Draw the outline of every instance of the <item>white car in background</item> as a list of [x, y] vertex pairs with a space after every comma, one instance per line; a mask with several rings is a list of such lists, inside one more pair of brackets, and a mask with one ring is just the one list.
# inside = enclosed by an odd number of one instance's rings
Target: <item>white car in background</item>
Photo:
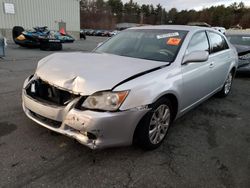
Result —
[[211, 27], [214, 29], [222, 33], [223, 34], [227, 33], [226, 32], [226, 29], [223, 27]]
[[114, 30], [110, 32], [109, 35], [112, 36], [116, 35], [121, 31], [116, 30]]

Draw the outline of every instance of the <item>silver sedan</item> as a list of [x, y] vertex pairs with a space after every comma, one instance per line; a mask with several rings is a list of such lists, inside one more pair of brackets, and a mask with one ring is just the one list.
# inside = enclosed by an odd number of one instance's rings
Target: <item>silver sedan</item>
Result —
[[128, 29], [113, 37], [97, 47], [92, 53], [75, 52], [71, 53], [57, 53], [46, 57], [39, 61], [35, 74], [25, 80], [22, 93], [23, 107], [25, 114], [31, 119], [42, 126], [54, 131], [73, 138], [92, 149], [128, 145], [135, 143], [146, 149], [155, 149], [163, 142], [173, 121], [191, 109], [215, 94], [224, 98], [229, 94], [237, 65], [237, 53], [224, 36], [213, 29], [193, 26], [172, 26], [148, 26]]

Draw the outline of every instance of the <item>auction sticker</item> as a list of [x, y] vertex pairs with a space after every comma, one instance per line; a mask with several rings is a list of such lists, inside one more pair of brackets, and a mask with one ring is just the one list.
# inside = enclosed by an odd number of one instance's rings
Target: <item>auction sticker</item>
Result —
[[167, 43], [168, 45], [177, 46], [180, 44], [181, 40], [180, 38], [169, 38], [167, 41]]
[[159, 39], [166, 38], [179, 36], [179, 33], [177, 32], [173, 32], [175, 33], [169, 33], [155, 36], [158, 38], [156, 39]]

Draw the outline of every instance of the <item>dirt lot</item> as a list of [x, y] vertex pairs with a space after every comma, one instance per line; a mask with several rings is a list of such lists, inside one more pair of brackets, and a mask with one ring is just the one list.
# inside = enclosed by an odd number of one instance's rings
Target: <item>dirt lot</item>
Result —
[[[7, 49], [6, 59], [0, 59], [0, 170], [0, 187], [233, 187], [246, 188], [250, 187], [250, 77], [243, 76], [237, 77], [234, 83], [232, 93], [225, 99], [212, 98], [176, 121], [163, 145], [155, 151], [147, 152], [135, 147], [117, 148], [95, 151], [89, 149], [64, 136], [55, 135], [28, 119], [22, 111], [21, 102], [21, 90], [24, 79], [34, 72], [38, 60], [51, 53], [33, 49], [25, 49], [10, 43]], [[64, 52], [71, 51], [91, 51], [103, 38], [90, 37], [85, 41], [78, 41], [73, 44], [65, 45]]]

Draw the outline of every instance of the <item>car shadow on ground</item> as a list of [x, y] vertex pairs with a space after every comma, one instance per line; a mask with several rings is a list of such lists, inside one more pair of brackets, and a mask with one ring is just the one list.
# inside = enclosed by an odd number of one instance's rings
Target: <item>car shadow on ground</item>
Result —
[[248, 72], [244, 72], [236, 73], [236, 78], [241, 79], [250, 79], [250, 71]]

